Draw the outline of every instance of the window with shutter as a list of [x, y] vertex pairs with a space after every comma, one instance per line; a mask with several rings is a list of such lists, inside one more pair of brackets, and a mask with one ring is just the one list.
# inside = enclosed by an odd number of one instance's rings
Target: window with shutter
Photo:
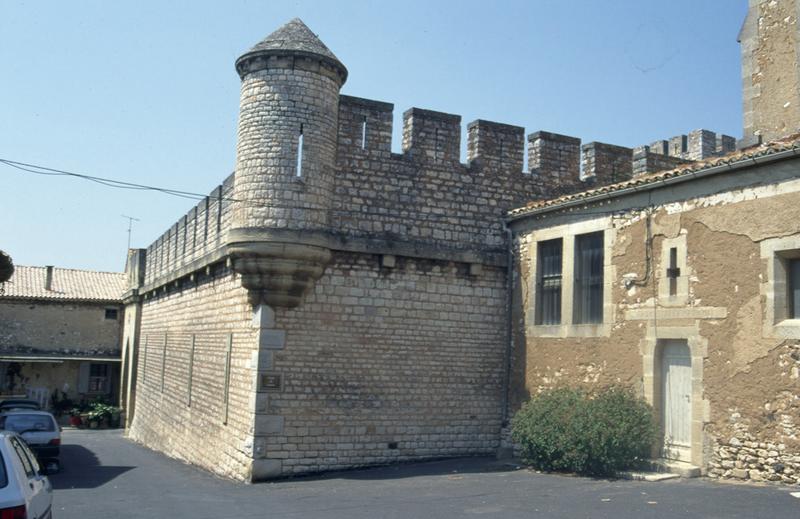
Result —
[[90, 363], [86, 362], [82, 362], [79, 366], [78, 388], [77, 389], [79, 393], [88, 393], [89, 389]]

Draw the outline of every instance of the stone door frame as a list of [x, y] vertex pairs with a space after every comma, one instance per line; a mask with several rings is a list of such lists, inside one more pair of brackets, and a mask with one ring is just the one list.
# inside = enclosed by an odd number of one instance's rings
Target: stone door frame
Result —
[[648, 326], [647, 336], [641, 344], [643, 363], [643, 386], [645, 399], [653, 406], [659, 427], [659, 438], [653, 450], [653, 456], [660, 456], [663, 441], [662, 406], [663, 399], [661, 393], [661, 346], [667, 339], [685, 340], [690, 352], [692, 375], [691, 393], [692, 397], [691, 410], [691, 463], [706, 472], [706, 460], [704, 454], [704, 425], [710, 420], [710, 408], [708, 400], [703, 398], [703, 367], [704, 359], [707, 355], [707, 340], [699, 335], [699, 326], [685, 327], [662, 327]]

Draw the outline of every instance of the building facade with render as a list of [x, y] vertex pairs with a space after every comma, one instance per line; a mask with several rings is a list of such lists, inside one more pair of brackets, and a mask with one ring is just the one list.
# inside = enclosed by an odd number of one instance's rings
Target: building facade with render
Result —
[[53, 396], [60, 399], [67, 398], [75, 403], [103, 398], [114, 403], [118, 401], [120, 385], [120, 364], [122, 325], [122, 296], [127, 286], [124, 274], [59, 268], [51, 266], [37, 267], [17, 265], [10, 279], [1, 285], [0, 302], [0, 398], [25, 397], [38, 400], [43, 408], [50, 408]]
[[[633, 243], [645, 220], [650, 233], [667, 199], [606, 208], [605, 194], [627, 192], [619, 183], [667, 186], [651, 179], [673, 174], [699, 190], [682, 192], [688, 201], [719, 194], [715, 189], [678, 172], [707, 170], [709, 161], [730, 159], [735, 139], [703, 130], [632, 149], [541, 131], [527, 135], [528, 171], [523, 172], [524, 128], [480, 120], [467, 124], [467, 163], [460, 163], [460, 116], [413, 108], [404, 113], [402, 154], [391, 153], [392, 104], [341, 95], [348, 70], [302, 22], [293, 19], [235, 62], [242, 84], [236, 171], [149, 247], [129, 253], [123, 352], [123, 391], [130, 438], [228, 477], [249, 481], [324, 470], [446, 456], [495, 453], [503, 446], [508, 420], [526, 394], [559, 380], [592, 385], [610, 382], [629, 383], [654, 402], [656, 374], [642, 358], [658, 356], [659, 340], [684, 340], [706, 320], [720, 319], [725, 305], [706, 295], [697, 302], [690, 253], [675, 252], [677, 298], [670, 308], [685, 334], [666, 338], [651, 332], [645, 289], [661, 276], [661, 248], [690, 250], [694, 240], [672, 226], [667, 239], [648, 237], [650, 277], [644, 278], [632, 256], [645, 241]], [[615, 265], [618, 243], [610, 215], [597, 220], [596, 209], [583, 212], [587, 225], [555, 237], [565, 223], [536, 211], [566, 200], [590, 200], [628, 220], [630, 263]], [[714, 470], [731, 443], [704, 418], [691, 415], [687, 420], [701, 423], [700, 451], [665, 453]], [[707, 350], [690, 348], [693, 370], [701, 369]], [[550, 250], [546, 283], [537, 258], [539, 250]], [[762, 182], [778, 185], [796, 170], [789, 168]], [[579, 278], [590, 280], [578, 295], [574, 264], [583, 265]], [[623, 273], [634, 295], [616, 288]], [[544, 283], [552, 295], [542, 300], [536, 283]], [[753, 177], [733, 175], [730, 189]], [[564, 263], [579, 247], [584, 260]], [[615, 336], [621, 326], [644, 332]], [[553, 240], [562, 239], [559, 262]], [[785, 229], [769, 234], [769, 239], [784, 237]], [[605, 351], [608, 342], [625, 351]]]

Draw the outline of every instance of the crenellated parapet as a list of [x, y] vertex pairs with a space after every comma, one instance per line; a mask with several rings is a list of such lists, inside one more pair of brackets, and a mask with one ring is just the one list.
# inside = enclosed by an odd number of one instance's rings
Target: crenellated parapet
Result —
[[505, 238], [501, 218], [503, 211], [544, 195], [538, 178], [523, 171], [524, 128], [481, 120], [467, 124], [467, 163], [460, 160], [461, 116], [414, 107], [404, 112], [403, 121], [403, 153], [391, 153], [393, 105], [389, 103], [340, 95], [336, 182], [330, 221], [330, 233], [347, 240], [348, 244], [363, 243], [377, 252], [434, 257], [470, 258], [493, 262], [502, 257]]
[[231, 174], [207, 196], [192, 208], [147, 248], [143, 280], [144, 286], [154, 286], [163, 282], [176, 272], [189, 269], [194, 265], [204, 262], [206, 258], [215, 255], [224, 244], [224, 237], [230, 228], [233, 203], [233, 191], [234, 175]]
[[736, 150], [736, 138], [704, 129], [698, 129], [685, 134], [674, 136], [666, 140], [655, 141], [647, 145], [650, 152], [675, 158], [693, 161], [702, 160], [713, 157], [725, 155]]

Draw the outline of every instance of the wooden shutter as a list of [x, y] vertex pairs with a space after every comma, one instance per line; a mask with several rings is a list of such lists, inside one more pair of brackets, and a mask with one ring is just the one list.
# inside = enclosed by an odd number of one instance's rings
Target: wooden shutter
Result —
[[82, 362], [79, 366], [79, 370], [78, 385], [77, 389], [79, 393], [87, 393], [89, 390], [89, 386], [90, 370], [91, 364], [88, 362]]

